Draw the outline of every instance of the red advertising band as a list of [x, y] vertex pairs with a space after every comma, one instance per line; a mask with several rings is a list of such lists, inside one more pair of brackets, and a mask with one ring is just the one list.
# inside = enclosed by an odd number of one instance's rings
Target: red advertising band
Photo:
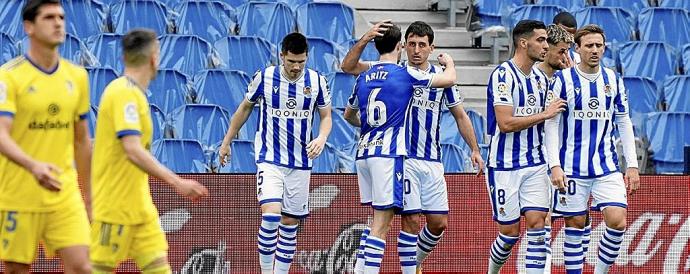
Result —
[[[259, 268], [256, 242], [260, 219], [254, 175], [194, 174], [183, 177], [196, 179], [208, 187], [211, 196], [201, 202], [193, 204], [185, 200], [164, 184], [151, 183], [152, 191], [170, 247], [169, 258], [175, 273], [257, 273]], [[627, 234], [612, 273], [688, 273], [690, 269], [690, 176], [642, 176], [641, 189], [629, 198]], [[294, 272], [342, 273], [351, 272], [361, 231], [367, 222], [371, 209], [359, 205], [356, 176], [352, 174], [313, 175], [311, 180], [310, 215], [299, 229], [297, 250], [292, 268]], [[446, 175], [450, 204], [449, 226], [441, 242], [424, 263], [425, 273], [483, 273], [486, 268], [490, 246], [498, 230], [492, 219], [484, 178], [472, 175]], [[596, 261], [596, 244], [602, 235], [604, 227], [601, 213], [592, 213], [593, 227], [592, 240], [586, 259], [585, 272], [591, 272]], [[553, 268], [556, 273], [564, 272], [562, 247], [564, 235], [562, 228], [563, 224], [560, 220], [555, 223], [553, 231]], [[514, 249], [513, 254], [502, 270], [506, 273], [517, 273], [520, 268], [524, 269], [525, 241], [521, 241]], [[386, 250], [382, 271], [391, 273], [400, 271], [395, 245], [389, 243]], [[38, 271], [61, 271], [55, 259], [45, 260], [42, 254], [31, 270]], [[400, 225], [397, 219], [386, 241], [394, 244]], [[119, 271], [136, 271], [134, 264], [130, 261], [120, 266]]]

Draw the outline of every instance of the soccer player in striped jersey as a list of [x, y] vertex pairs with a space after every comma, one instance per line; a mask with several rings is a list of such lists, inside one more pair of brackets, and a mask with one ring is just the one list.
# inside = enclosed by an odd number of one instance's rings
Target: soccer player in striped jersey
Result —
[[89, 221], [87, 215], [90, 205], [90, 176], [91, 142], [89, 137], [87, 120], [89, 109], [88, 75], [85, 69], [61, 58], [58, 49], [65, 39], [65, 14], [59, 0], [27, 0], [21, 12], [24, 30], [30, 40], [30, 47], [25, 55], [13, 59], [0, 67], [0, 240], [0, 258], [4, 263], [6, 273], [29, 273], [31, 263], [36, 258], [38, 244], [42, 242], [48, 256], [58, 255], [61, 259], [66, 273], [92, 273], [89, 258]]
[[[307, 38], [298, 33], [291, 33], [283, 38], [280, 55], [282, 66], [271, 66], [257, 72], [250, 84], [245, 98], [233, 116], [228, 131], [219, 150], [220, 161], [223, 166], [230, 155], [230, 144], [250, 114], [255, 104], [260, 104], [259, 129], [255, 137], [255, 146], [257, 169], [257, 196], [262, 212], [262, 220], [258, 236], [258, 250], [262, 273], [288, 273], [296, 248], [296, 235], [299, 222], [309, 214], [308, 201], [312, 160], [320, 155], [331, 130], [331, 98], [325, 78], [314, 70], [305, 68], [308, 50]], [[311, 132], [313, 113], [317, 108], [321, 119], [318, 137], [312, 139]]]
[[[471, 159], [476, 168], [481, 172], [484, 166], [471, 122], [462, 106], [462, 97], [457, 89], [452, 87], [443, 89], [415, 90], [415, 95], [412, 99], [412, 103], [408, 126], [410, 135], [410, 146], [405, 166], [405, 200], [401, 223], [402, 227], [398, 239], [398, 252], [403, 273], [415, 273], [415, 261], [418, 269], [440, 240], [447, 225], [448, 202], [447, 197], [447, 189], [442, 166], [439, 140], [441, 107], [444, 103], [456, 119], [459, 131], [472, 150]], [[408, 59], [405, 65], [417, 68], [431, 74], [442, 72], [441, 66], [429, 64], [428, 58], [434, 48], [434, 32], [428, 24], [416, 20], [407, 29], [405, 35], [405, 48]], [[357, 62], [366, 43], [358, 43], [351, 49], [342, 64], [343, 71], [357, 75], [371, 67], [371, 63]], [[387, 21], [376, 24], [363, 38], [361, 42], [368, 42], [378, 34], [378, 28], [388, 26]], [[357, 269], [363, 268], [364, 246], [368, 233], [366, 229], [361, 238]], [[426, 225], [420, 234], [420, 212], [426, 216]]]
[[[574, 35], [577, 29], [577, 22], [575, 17], [569, 12], [564, 11], [559, 13], [553, 18], [552, 23], [561, 27], [566, 31], [572, 35]], [[567, 57], [566, 64], [569, 68], [573, 66], [580, 63], [581, 59], [580, 60], [580, 55], [576, 52], [574, 48], [570, 48], [568, 52], [569, 53]]]
[[[409, 130], [407, 126], [412, 99], [417, 88], [421, 92], [431, 87], [449, 87], [453, 85], [456, 78], [453, 60], [446, 54], [441, 54], [438, 61], [447, 68], [442, 73], [432, 74], [407, 66], [398, 65], [402, 46], [400, 29], [391, 23], [382, 34], [374, 39], [380, 58], [379, 62], [358, 77], [352, 96], [350, 96], [344, 118], [350, 123], [361, 128], [361, 135], [358, 147], [356, 160], [361, 203], [370, 205], [375, 209], [370, 232], [365, 242], [364, 259], [364, 273], [378, 273], [385, 248], [385, 237], [390, 227], [394, 210], [403, 210], [403, 181], [406, 172], [404, 160], [409, 150]], [[366, 36], [358, 42], [362, 48], [369, 40]], [[411, 260], [411, 271], [415, 270], [416, 260]], [[408, 245], [415, 248], [416, 241], [407, 241]], [[416, 253], [414, 249], [410, 253]]]
[[[566, 228], [566, 236], [564, 245], [565, 265], [568, 273], [581, 273], [584, 261], [581, 236], [585, 225], [585, 214], [588, 208], [588, 201], [591, 193], [593, 200], [592, 208], [603, 211], [606, 227], [598, 248], [598, 258], [594, 273], [606, 273], [617, 258], [626, 227], [627, 203], [626, 187], [631, 193], [639, 187], [639, 173], [636, 155], [632, 125], [629, 115], [627, 92], [619, 75], [600, 64], [604, 53], [605, 37], [603, 29], [595, 25], [587, 25], [577, 31], [574, 39], [583, 61], [575, 67], [556, 72], [547, 97], [546, 104], [551, 106], [554, 101], [567, 100], [567, 110], [546, 122], [545, 127], [547, 150], [552, 182], [559, 190], [554, 192], [553, 203], [554, 211], [565, 216]], [[618, 159], [614, 145], [614, 128], [618, 131], [622, 144], [627, 166], [625, 178], [618, 169]]]
[[556, 101], [544, 110], [543, 103], [547, 85], [545, 77], [534, 66], [535, 62], [543, 60], [548, 49], [546, 27], [541, 21], [521, 20], [513, 29], [512, 36], [515, 52], [512, 58], [498, 66], [492, 73], [487, 89], [488, 100], [487, 105], [490, 140], [489, 160], [487, 172], [487, 185], [493, 210], [493, 218], [499, 225], [499, 234], [490, 249], [488, 273], [497, 273], [509, 257], [512, 248], [520, 236], [520, 216], [524, 214], [527, 229], [528, 251], [526, 258], [527, 273], [543, 273], [546, 256], [544, 220], [549, 209], [549, 196], [547, 168], [542, 145], [543, 131], [543, 122], [561, 112], [564, 105], [563, 101]]

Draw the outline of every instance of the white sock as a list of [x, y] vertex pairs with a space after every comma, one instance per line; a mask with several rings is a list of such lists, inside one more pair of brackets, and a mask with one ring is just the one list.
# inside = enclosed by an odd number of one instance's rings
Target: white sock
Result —
[[288, 225], [280, 224], [279, 229], [279, 237], [275, 257], [275, 263], [274, 274], [288, 274], [295, 252], [296, 248], [297, 237], [296, 239], [298, 225]]
[[385, 241], [381, 239], [371, 235], [369, 235], [366, 240], [365, 253], [365, 274], [375, 274], [379, 273], [381, 265], [383, 258], [385, 247]]
[[278, 229], [281, 216], [280, 214], [264, 213], [266, 214], [262, 214], [262, 220], [258, 236], [258, 246], [259, 260], [262, 273], [272, 273], [273, 269], [274, 254], [276, 249], [278, 234]]
[[354, 267], [354, 271], [356, 274], [360, 274], [364, 273], [364, 269], [365, 259], [364, 254], [366, 241], [368, 236], [370, 232], [370, 228], [366, 227], [362, 232], [356, 257], [356, 262]]
[[404, 232], [405, 231], [400, 231], [397, 241], [397, 246], [398, 254], [402, 272], [402, 274], [415, 274], [416, 272], [417, 260], [416, 256], [417, 242], [417, 235]]
[[625, 230], [621, 231], [606, 227], [605, 232], [599, 243], [598, 257], [596, 266], [595, 267], [594, 273], [601, 274], [608, 273], [610, 267], [614, 264], [617, 257], [619, 253], [620, 247], [622, 243]]
[[489, 262], [489, 270], [488, 268], [490, 274], [495, 274], [499, 273], [500, 269], [503, 265], [508, 259], [511, 253], [512, 248], [518, 241], [519, 237], [513, 237], [504, 235], [499, 233], [499, 234], [491, 246]]
[[582, 273], [584, 258], [582, 247], [582, 236], [584, 229], [573, 228], [571, 227], [565, 227], [565, 239], [563, 251], [564, 253], [564, 261], [567, 274], [578, 274]]
[[544, 227], [545, 233], [545, 237], [546, 257], [545, 265], [544, 269], [544, 273], [551, 273], [551, 264], [552, 256], [551, 251], [552, 253], [551, 244], [551, 235], [552, 231], [551, 226], [546, 226]]
[[584, 227], [584, 229], [582, 239], [582, 243], [583, 253], [585, 257], [586, 258], [591, 238], [591, 224], [589, 224]]
[[545, 234], [547, 232], [543, 229], [531, 229], [526, 231], [526, 235], [528, 243], [526, 257], [525, 256], [526, 272], [529, 274], [535, 274], [544, 273], [544, 266], [546, 259], [546, 253]]
[[433, 250], [436, 246], [440, 240], [443, 234], [438, 235], [434, 235], [428, 228], [428, 226], [425, 226], [418, 236], [417, 245], [417, 265], [421, 267], [422, 263], [426, 258]]

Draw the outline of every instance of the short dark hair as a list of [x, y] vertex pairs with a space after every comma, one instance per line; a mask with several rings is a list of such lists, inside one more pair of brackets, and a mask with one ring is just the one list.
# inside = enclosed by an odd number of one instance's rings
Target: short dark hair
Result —
[[308, 44], [307, 39], [302, 33], [294, 32], [289, 34], [284, 37], [281, 43], [281, 51], [284, 55], [289, 52], [293, 54], [300, 54], [304, 53], [308, 51]]
[[591, 34], [600, 34], [605, 42], [606, 42], [606, 37], [604, 33], [604, 30], [599, 26], [595, 24], [588, 24], [577, 30], [575, 34], [574, 39], [575, 43], [579, 46], [581, 41], [581, 38], [586, 35]]
[[429, 44], [433, 44], [434, 36], [434, 32], [432, 28], [426, 23], [422, 21], [414, 21], [407, 29], [405, 35], [405, 39], [409, 38], [411, 34], [421, 37], [427, 36], [428, 38]]
[[559, 24], [569, 28], [577, 28], [577, 23], [576, 19], [571, 13], [564, 11], [563, 11], [554, 16], [553, 21], [552, 23], [557, 25]]
[[378, 36], [374, 38], [375, 46], [380, 55], [392, 52], [400, 42], [402, 34], [400, 28], [396, 25], [391, 25], [383, 34], [383, 36]]
[[128, 66], [138, 66], [143, 64], [148, 61], [152, 53], [151, 47], [157, 39], [156, 33], [149, 29], [137, 28], [139, 29], [134, 29], [125, 34], [122, 39], [122, 46], [125, 64]]
[[534, 20], [522, 20], [517, 23], [515, 27], [512, 31], [512, 36], [513, 44], [517, 49], [517, 43], [520, 38], [524, 38], [531, 35], [535, 29], [542, 29], [546, 30], [546, 26], [542, 21]]
[[38, 14], [39, 9], [44, 5], [50, 4], [54, 4], [61, 5], [60, 0], [27, 0], [22, 10], [22, 17], [23, 21], [29, 21], [34, 22], [35, 19]]

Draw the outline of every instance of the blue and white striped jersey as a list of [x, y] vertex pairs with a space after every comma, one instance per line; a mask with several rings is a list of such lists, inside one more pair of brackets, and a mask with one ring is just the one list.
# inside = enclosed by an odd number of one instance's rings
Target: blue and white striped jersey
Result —
[[487, 89], [487, 112], [488, 132], [490, 136], [488, 166], [497, 170], [511, 170], [540, 165], [545, 163], [545, 155], [543, 145], [543, 123], [518, 132], [502, 133], [498, 126], [494, 109], [495, 106], [509, 106], [513, 108], [513, 116], [522, 117], [534, 115], [543, 111], [546, 91], [548, 81], [543, 73], [534, 66], [531, 70], [530, 75], [526, 75], [510, 60], [501, 64], [492, 72]]
[[558, 96], [567, 101], [567, 110], [561, 114], [559, 133], [559, 159], [566, 176], [576, 178], [590, 178], [602, 176], [618, 171], [618, 161], [614, 143], [614, 122], [617, 116], [628, 116], [628, 101], [626, 91], [622, 79], [613, 71], [602, 66], [598, 75], [593, 81], [587, 80], [576, 67], [563, 70], [556, 73], [548, 94], [546, 104]]
[[312, 140], [311, 129], [315, 107], [321, 108], [328, 107], [331, 103], [331, 97], [325, 78], [313, 70], [305, 68], [302, 76], [295, 81], [291, 81], [284, 76], [282, 67], [271, 66], [257, 72], [250, 83], [246, 97], [249, 102], [260, 104], [260, 112], [258, 130], [255, 136], [255, 158], [257, 163], [266, 162], [285, 167], [297, 169], [310, 169], [313, 161], [307, 157], [306, 145]]
[[[408, 122], [408, 127], [410, 131], [410, 145], [408, 149], [408, 157], [423, 160], [441, 162], [440, 131], [440, 124], [441, 108], [443, 103], [450, 108], [462, 103], [463, 99], [460, 93], [454, 86], [450, 88], [430, 88], [422, 90], [421, 88], [415, 89], [411, 104], [411, 110]], [[430, 65], [426, 72], [433, 74], [443, 72], [442, 68], [437, 65]]]
[[359, 110], [361, 125], [361, 132], [356, 159], [362, 159], [372, 157], [387, 157], [406, 156], [409, 139], [409, 131], [407, 127], [407, 117], [409, 113], [411, 100], [416, 89], [430, 88], [433, 75], [414, 68], [391, 63], [379, 63], [372, 65], [371, 69], [359, 75], [353, 93], [348, 100], [348, 108]]
[[571, 47], [569, 51], [569, 55], [574, 64], [579, 64], [581, 62], [581, 58], [579, 54], [580, 53], [575, 52], [575, 51], [574, 47]]

